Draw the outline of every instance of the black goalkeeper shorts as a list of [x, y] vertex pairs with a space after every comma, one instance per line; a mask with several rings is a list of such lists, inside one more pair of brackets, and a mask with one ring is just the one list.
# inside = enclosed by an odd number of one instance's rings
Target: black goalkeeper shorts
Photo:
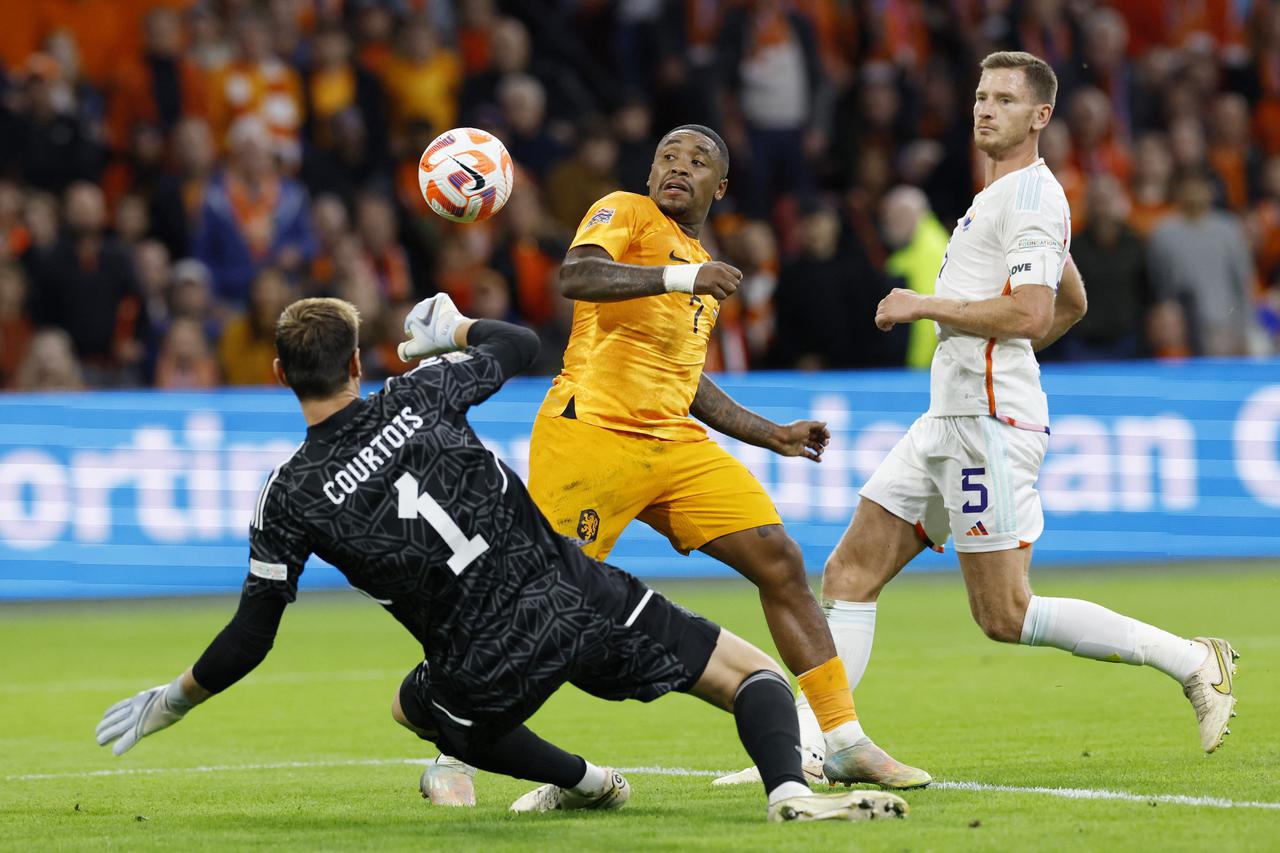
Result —
[[449, 738], [500, 735], [522, 724], [565, 682], [603, 699], [651, 701], [671, 691], [687, 692], [704, 672], [719, 636], [721, 627], [665, 598], [625, 571], [589, 558], [568, 548], [552, 570], [526, 587], [511, 607], [510, 619], [497, 620], [491, 635], [468, 638], [475, 652], [465, 658], [484, 665], [460, 665], [455, 672], [441, 672], [425, 661], [408, 674], [400, 689], [400, 702], [407, 719], [419, 728]]

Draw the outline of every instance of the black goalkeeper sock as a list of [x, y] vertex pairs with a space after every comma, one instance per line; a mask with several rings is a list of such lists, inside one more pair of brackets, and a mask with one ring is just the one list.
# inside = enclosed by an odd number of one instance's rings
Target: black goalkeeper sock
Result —
[[760, 670], [746, 677], [735, 694], [733, 710], [740, 739], [761, 774], [766, 793], [771, 792], [785, 782], [793, 781], [808, 786], [802, 769], [799, 726], [790, 685], [781, 675], [769, 670]]
[[486, 771], [542, 783], [549, 783], [568, 790], [583, 780], [587, 765], [583, 758], [569, 753], [542, 739], [525, 726], [521, 726], [491, 742], [472, 746], [466, 750], [467, 754], [457, 756], [469, 764]]

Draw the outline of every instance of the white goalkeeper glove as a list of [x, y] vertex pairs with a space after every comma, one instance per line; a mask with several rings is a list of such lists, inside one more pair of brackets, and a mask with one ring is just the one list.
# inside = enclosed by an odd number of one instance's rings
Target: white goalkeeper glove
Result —
[[180, 720], [194, 706], [181, 689], [181, 675], [171, 683], [151, 688], [119, 702], [109, 708], [96, 728], [96, 737], [98, 745], [103, 746], [114, 741], [113, 754], [118, 756], [129, 750], [139, 739], [168, 727]]
[[469, 319], [460, 313], [448, 295], [441, 293], [419, 302], [406, 317], [403, 330], [411, 338], [398, 346], [398, 354], [401, 360], [406, 362], [443, 352], [459, 349], [454, 337], [458, 327]]

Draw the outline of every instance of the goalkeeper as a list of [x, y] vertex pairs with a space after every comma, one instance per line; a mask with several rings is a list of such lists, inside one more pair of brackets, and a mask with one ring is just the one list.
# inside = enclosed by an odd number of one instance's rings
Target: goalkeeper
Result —
[[501, 322], [466, 319], [443, 294], [419, 303], [405, 324], [412, 338], [400, 351], [411, 359], [441, 353], [362, 399], [357, 315], [352, 305], [337, 299], [305, 299], [286, 307], [276, 326], [276, 377], [295, 392], [308, 425], [306, 441], [266, 479], [249, 529], [249, 568], [236, 614], [191, 668], [172, 681], [112, 705], [97, 728], [97, 741], [119, 755], [250, 673], [271, 649], [285, 606], [295, 599], [306, 559], [313, 552], [325, 559], [408, 629], [422, 645], [423, 661], [412, 669], [392, 699], [396, 722], [477, 768], [543, 783], [511, 805], [518, 812], [623, 806], [631, 794], [626, 778], [540, 739], [523, 723], [566, 681], [600, 698], [652, 700], [672, 690], [690, 693], [734, 714], [740, 739], [762, 773], [770, 820], [854, 819], [902, 815], [907, 807], [899, 797], [879, 792], [814, 795], [803, 781], [797, 718], [788, 681], [767, 655], [709, 621], [674, 604], [632, 576], [584, 556], [574, 542], [554, 533], [514, 472], [484, 448], [465, 415], [533, 361], [538, 347], [532, 331]]

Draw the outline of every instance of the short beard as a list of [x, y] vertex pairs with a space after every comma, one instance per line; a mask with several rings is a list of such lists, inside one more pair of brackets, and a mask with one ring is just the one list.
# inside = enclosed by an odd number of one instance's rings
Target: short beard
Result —
[[688, 214], [693, 208], [693, 202], [692, 198], [682, 204], [677, 203], [673, 206], [673, 202], [660, 198], [654, 201], [661, 212], [673, 219], [678, 219], [680, 216]]

